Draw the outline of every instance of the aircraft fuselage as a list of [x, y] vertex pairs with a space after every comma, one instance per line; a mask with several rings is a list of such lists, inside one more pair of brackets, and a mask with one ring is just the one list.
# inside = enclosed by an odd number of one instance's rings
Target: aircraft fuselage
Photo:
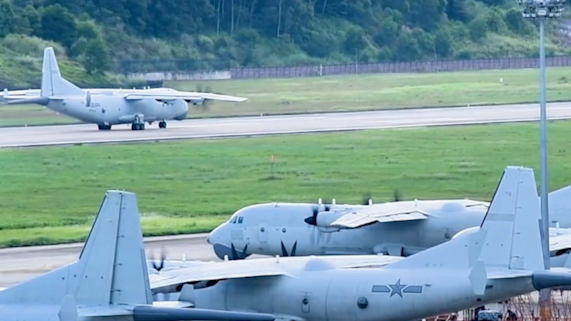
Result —
[[134, 123], [137, 116], [143, 122], [151, 122], [167, 120], [179, 118], [187, 113], [188, 109], [188, 105], [185, 100], [180, 99], [165, 101], [158, 101], [152, 98], [145, 98], [134, 101], [127, 101], [121, 97], [101, 94], [103, 95], [79, 96], [74, 96], [61, 100], [51, 100], [46, 107], [58, 112], [80, 120], [84, 122], [109, 125], [126, 124]]
[[380, 269], [344, 269], [322, 270], [317, 263], [314, 270], [303, 270], [291, 274], [295, 277], [266, 277], [224, 280], [210, 287], [195, 290], [195, 307], [225, 310], [240, 310], [261, 312], [287, 316], [282, 320], [292, 320], [291, 315], [309, 321], [344, 321], [348, 320], [371, 321], [389, 320], [402, 321], [421, 319], [425, 317], [462, 310], [471, 307], [475, 307], [534, 291], [530, 278], [521, 278], [488, 281], [486, 292], [482, 297], [474, 294], [466, 269], [440, 269], [434, 268], [421, 271], [417, 269], [404, 270]]
[[305, 218], [311, 215], [312, 204], [301, 204], [264, 204], [247, 207], [235, 213], [229, 220], [212, 231], [209, 236], [209, 243], [213, 245], [217, 256], [222, 259], [226, 254], [232, 259], [231, 244], [238, 253], [246, 246], [248, 254], [277, 255], [283, 256], [363, 254], [386, 254], [400, 256], [408, 256], [451, 239], [455, 234], [469, 227], [479, 226], [485, 214], [485, 209], [457, 210], [443, 211], [437, 216], [415, 221], [391, 222], [366, 226], [354, 229], [345, 229], [325, 228], [304, 223]]
[[[289, 256], [383, 254], [398, 256], [408, 256], [450, 240], [457, 233], [466, 229], [480, 226], [487, 210], [485, 206], [464, 207], [460, 205], [463, 200], [445, 202], [433, 201], [422, 201], [422, 209], [432, 214], [425, 219], [405, 221], [377, 223], [352, 229], [325, 228], [308, 224], [303, 220], [311, 216], [313, 204], [305, 203], [271, 203], [248, 206], [238, 211], [226, 222], [220, 225], [209, 234], [208, 242], [213, 245], [214, 251], [219, 258], [240, 259], [252, 254]], [[560, 222], [560, 227], [571, 227], [570, 217], [566, 211], [552, 210], [550, 216], [551, 220]], [[351, 207], [343, 205], [334, 205], [331, 209], [332, 214], [338, 208]]]

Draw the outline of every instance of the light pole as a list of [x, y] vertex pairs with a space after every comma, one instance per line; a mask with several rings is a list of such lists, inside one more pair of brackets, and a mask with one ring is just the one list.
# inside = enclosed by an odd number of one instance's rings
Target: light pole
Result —
[[[549, 223], [548, 202], [547, 195], [548, 195], [547, 154], [546, 112], [545, 77], [545, 59], [544, 36], [544, 30], [545, 20], [559, 17], [563, 10], [563, 4], [566, 0], [515, 0], [523, 9], [523, 17], [529, 19], [539, 19], [539, 45], [540, 49], [539, 58], [540, 75], [539, 79], [540, 85], [540, 170], [541, 174], [540, 195], [541, 200], [542, 240], [542, 245], [544, 257], [544, 261], [546, 269], [550, 269], [549, 243]], [[543, 320], [547, 320], [551, 318], [550, 303], [550, 289], [540, 290], [540, 315]]]

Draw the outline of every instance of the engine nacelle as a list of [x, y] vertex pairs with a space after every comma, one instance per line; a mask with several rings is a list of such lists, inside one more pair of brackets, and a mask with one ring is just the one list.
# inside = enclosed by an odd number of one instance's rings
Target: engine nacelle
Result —
[[[344, 214], [344, 213], [340, 212], [333, 211], [329, 212], [322, 212], [318, 213], [316, 221], [316, 226], [320, 227], [321, 228], [332, 228], [330, 225]], [[338, 228], [333, 228], [335, 229], [340, 229]]]

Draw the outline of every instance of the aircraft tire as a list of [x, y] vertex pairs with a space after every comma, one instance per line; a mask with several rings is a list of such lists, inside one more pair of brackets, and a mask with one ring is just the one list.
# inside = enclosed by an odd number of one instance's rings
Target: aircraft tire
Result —
[[167, 123], [165, 121], [161, 121], [160, 123], [159, 121], [159, 128], [165, 128], [167, 127]]
[[98, 129], [101, 130], [109, 130], [111, 129], [111, 125], [98, 125]]

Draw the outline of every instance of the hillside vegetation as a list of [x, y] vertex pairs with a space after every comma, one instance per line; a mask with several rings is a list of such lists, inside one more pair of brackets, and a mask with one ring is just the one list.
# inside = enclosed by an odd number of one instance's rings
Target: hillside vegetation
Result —
[[[234, 66], [274, 66], [313, 63], [331, 63], [395, 61], [448, 58], [474, 58], [508, 56], [534, 56], [537, 50], [537, 29], [532, 22], [523, 20], [515, 1], [508, 0], [209, 0], [0, 0], [0, 85], [10, 88], [39, 86], [41, 51], [47, 45], [55, 46], [60, 60], [70, 60], [62, 65], [64, 75], [81, 85], [125, 85], [125, 79], [109, 74], [129, 70], [170, 68], [177, 65], [165, 65], [164, 60], [180, 59], [185, 61], [177, 67], [186, 69], [219, 68]], [[549, 27], [548, 55], [570, 51], [557, 44], [554, 27]]]

